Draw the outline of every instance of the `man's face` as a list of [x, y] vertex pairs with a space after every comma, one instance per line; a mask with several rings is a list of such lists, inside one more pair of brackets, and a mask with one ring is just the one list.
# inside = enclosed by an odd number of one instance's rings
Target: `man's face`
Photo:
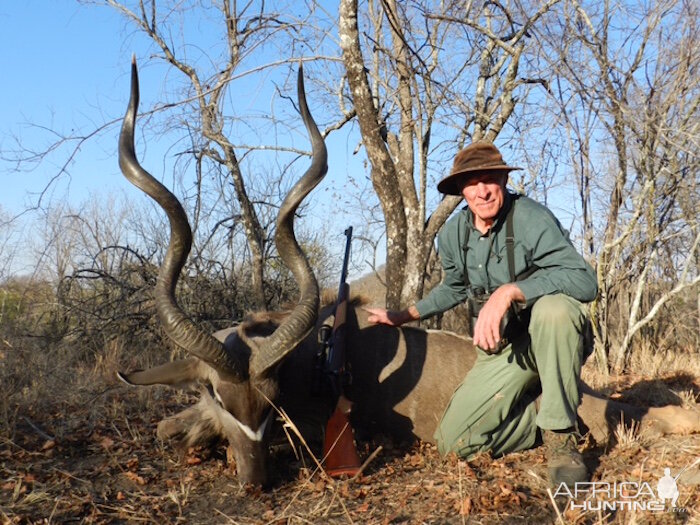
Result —
[[505, 188], [507, 177], [507, 172], [499, 171], [485, 172], [469, 176], [463, 182], [461, 193], [475, 217], [475, 225], [478, 227], [482, 225], [488, 226], [492, 225], [500, 210], [504, 203], [505, 195]]

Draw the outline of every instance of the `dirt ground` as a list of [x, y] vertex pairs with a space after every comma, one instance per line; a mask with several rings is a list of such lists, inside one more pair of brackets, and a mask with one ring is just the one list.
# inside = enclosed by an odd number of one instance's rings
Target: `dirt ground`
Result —
[[[382, 447], [357, 480], [331, 480], [318, 470], [308, 455], [297, 458], [291, 446], [278, 446], [273, 457], [273, 486], [267, 490], [239, 484], [232, 467], [227, 466], [225, 445], [179, 454], [154, 436], [158, 420], [192, 402], [194, 397], [165, 388], [135, 389], [113, 386], [102, 392], [84, 391], [70, 398], [75, 401], [49, 403], [50, 410], [17, 412], [13, 436], [0, 438], [0, 521], [13, 524], [44, 523], [270, 524], [349, 523], [406, 524], [575, 523], [700, 523], [700, 464], [700, 435], [657, 438], [621, 431], [616, 442], [595, 445], [589, 438], [582, 448], [594, 481], [621, 485], [620, 491], [594, 497], [590, 505], [624, 501], [647, 505], [652, 498], [646, 491], [657, 492], [657, 484], [666, 466], [677, 479], [679, 498], [674, 511], [668, 501], [663, 511], [653, 511], [648, 508], [584, 508], [584, 497], [572, 501], [560, 495], [556, 511], [547, 491], [546, 464], [542, 447], [496, 459], [484, 456], [468, 462], [451, 457], [441, 459], [434, 446], [425, 443], [399, 448], [380, 438], [359, 445], [363, 459]], [[646, 402], [658, 396], [646, 383], [629, 379], [617, 383], [632, 402]], [[697, 396], [700, 386], [693, 381], [692, 389]], [[635, 385], [646, 384], [643, 393]]]

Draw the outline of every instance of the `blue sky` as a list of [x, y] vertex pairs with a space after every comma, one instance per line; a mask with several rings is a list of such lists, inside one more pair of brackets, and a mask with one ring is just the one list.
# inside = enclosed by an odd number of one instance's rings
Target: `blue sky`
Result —
[[[130, 51], [122, 48], [122, 22], [107, 9], [83, 7], [71, 0], [7, 0], [0, 3], [0, 44], [5, 51], [0, 55], [0, 66], [5, 80], [0, 85], [0, 139], [3, 150], [14, 149], [13, 136], [19, 137], [30, 148], [39, 149], [48, 145], [56, 137], [29, 124], [37, 125], [67, 133], [74, 129], [87, 129], [106, 113], [108, 118], [117, 114], [115, 102], [123, 103], [123, 94], [115, 91], [115, 82], [123, 76], [128, 64]], [[2, 187], [0, 206], [14, 214], [29, 202], [27, 193], [41, 190], [58, 170], [60, 155], [30, 172], [15, 173], [13, 163], [3, 162], [0, 168]], [[102, 169], [110, 164], [105, 151], [88, 143], [76, 165], [70, 168], [70, 182], [67, 178], [55, 188], [54, 197], [60, 198], [68, 191], [82, 195], [82, 188], [104, 188], [105, 179], [90, 180], [96, 166]]]
[[[119, 121], [124, 112], [128, 90], [130, 60], [133, 53], [143, 59], [150, 53], [145, 37], [138, 35], [114, 9], [101, 6], [83, 6], [74, 0], [0, 0], [0, 64], [4, 79], [0, 84], [0, 146], [4, 157], [11, 156], [16, 136], [26, 147], [39, 152], [57, 140], [51, 129], [67, 135], [76, 130], [87, 132], [106, 122], [115, 122], [97, 137], [84, 143], [68, 170], [45, 197], [43, 204], [67, 201], [76, 204], [86, 200], [89, 194], [127, 195], [131, 198], [144, 198], [124, 180], [119, 171], [115, 152]], [[327, 140], [331, 154], [329, 176], [308, 200], [313, 204], [310, 213], [317, 223], [328, 223], [324, 206], [333, 205], [341, 245], [343, 231], [351, 221], [360, 222], [362, 218], [340, 214], [342, 207], [334, 193], [351, 173], [361, 181], [369, 175], [362, 161], [364, 154], [353, 155], [358, 138], [336, 133]], [[55, 152], [38, 165], [27, 164], [18, 172], [15, 163], [0, 159], [0, 210], [13, 216], [37, 201], [38, 194], [60, 170], [73, 146], [69, 144]], [[141, 68], [141, 108], [147, 108], [167, 97], [164, 84], [175, 81], [177, 74], [166, 75], [164, 67], [150, 65]], [[160, 144], [151, 134], [147, 147], [140, 143], [138, 151], [148, 153], [142, 162], [157, 178], [167, 177], [169, 168], [162, 159], [184, 149], [173, 145], [169, 137], [163, 136]], [[234, 92], [235, 104], [246, 101], [245, 114], [264, 113], [270, 106], [271, 80], [263, 75], [257, 77], [247, 93]], [[263, 143], [276, 141], [252, 123]], [[191, 22], [198, 34], [205, 33], [196, 20]], [[210, 43], [203, 43], [202, 48], [211, 48]], [[197, 48], [193, 45], [190, 53], [197, 53]]]
[[[0, 66], [6, 80], [0, 84], [0, 144], [4, 157], [12, 156], [17, 136], [27, 148], [39, 151], [55, 141], [57, 137], [49, 129], [68, 135], [74, 130], [89, 132], [101, 124], [122, 118], [128, 94], [130, 60], [133, 53], [142, 58], [149, 53], [145, 38], [137, 34], [114, 9], [100, 6], [82, 6], [73, 0], [0, 0], [0, 44], [5, 51], [0, 56]], [[84, 198], [88, 192], [124, 191], [128, 185], [119, 174], [115, 153], [118, 123], [83, 145], [68, 171], [47, 197], [55, 201], [67, 199], [73, 202]], [[59, 170], [71, 149], [64, 146], [33, 170], [17, 172], [15, 163], [0, 160], [0, 206], [7, 212], [16, 213], [37, 200], [37, 194]], [[177, 76], [164, 77], [165, 68], [144, 67], [141, 62], [141, 110], [163, 97], [163, 83]], [[263, 78], [252, 86], [244, 110], [253, 111], [256, 104], [265, 109], [269, 107], [273, 84]], [[152, 151], [168, 151], [167, 138], [160, 146], [152, 138], [148, 144], [151, 167], [157, 156]], [[352, 148], [356, 145], [337, 145], [328, 147]], [[346, 153], [336, 152], [335, 160]], [[153, 167], [155, 175], [162, 166]]]

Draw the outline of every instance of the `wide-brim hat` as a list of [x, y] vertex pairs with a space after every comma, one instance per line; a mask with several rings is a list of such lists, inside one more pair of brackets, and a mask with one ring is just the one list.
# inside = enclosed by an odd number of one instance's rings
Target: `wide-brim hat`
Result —
[[520, 167], [508, 166], [503, 160], [501, 153], [491, 142], [485, 141], [478, 141], [461, 150], [456, 156], [450, 174], [439, 182], [437, 188], [441, 193], [452, 195], [461, 195], [461, 185], [457, 183], [462, 181], [465, 174], [476, 174], [488, 171], [503, 171], [508, 172], [512, 170], [520, 170]]

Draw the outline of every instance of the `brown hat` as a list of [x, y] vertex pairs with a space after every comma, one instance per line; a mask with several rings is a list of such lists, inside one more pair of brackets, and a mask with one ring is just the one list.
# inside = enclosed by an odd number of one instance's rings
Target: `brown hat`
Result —
[[519, 170], [523, 168], [509, 166], [504, 163], [501, 153], [492, 143], [485, 141], [479, 141], [469, 145], [458, 153], [455, 158], [452, 169], [449, 175], [439, 182], [437, 189], [442, 193], [450, 195], [461, 195], [461, 189], [457, 183], [462, 179], [461, 175], [496, 170], [508, 171], [513, 170]]

